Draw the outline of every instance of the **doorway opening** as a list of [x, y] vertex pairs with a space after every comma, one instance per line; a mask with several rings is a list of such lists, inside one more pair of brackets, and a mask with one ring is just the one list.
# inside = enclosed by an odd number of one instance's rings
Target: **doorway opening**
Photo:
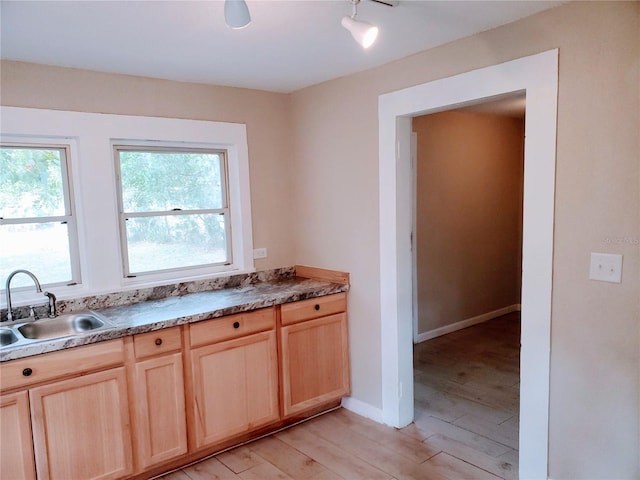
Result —
[[482, 468], [477, 459], [486, 456], [499, 460], [500, 472], [517, 473], [518, 458], [521, 272], [525, 95], [517, 94], [464, 108], [412, 117], [412, 158], [415, 206], [413, 235], [414, 275], [414, 424], [410, 430], [415, 434], [429, 436], [444, 451], [449, 451], [468, 463]]
[[519, 450], [519, 473], [522, 478], [546, 478], [548, 471], [549, 380], [555, 172], [555, 155], [558, 67], [558, 49], [549, 51], [379, 96], [379, 142], [380, 288], [382, 375], [382, 421], [399, 428], [413, 422], [413, 351], [411, 229], [412, 225], [410, 149], [412, 117], [479, 103], [502, 95], [523, 92], [527, 99], [527, 120], [525, 128], [525, 145], [522, 271], [522, 309]]

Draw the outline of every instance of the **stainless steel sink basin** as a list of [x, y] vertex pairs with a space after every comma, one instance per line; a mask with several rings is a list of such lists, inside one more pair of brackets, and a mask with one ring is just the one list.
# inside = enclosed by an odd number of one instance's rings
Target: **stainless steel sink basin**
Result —
[[45, 339], [61, 337], [71, 335], [76, 335], [98, 329], [105, 326], [105, 321], [92, 312], [86, 313], [76, 313], [64, 314], [54, 318], [41, 319], [36, 321], [24, 324], [17, 328], [21, 335], [28, 339], [40, 340]]
[[18, 341], [18, 338], [12, 330], [8, 328], [0, 328], [0, 346], [3, 346], [10, 345]]

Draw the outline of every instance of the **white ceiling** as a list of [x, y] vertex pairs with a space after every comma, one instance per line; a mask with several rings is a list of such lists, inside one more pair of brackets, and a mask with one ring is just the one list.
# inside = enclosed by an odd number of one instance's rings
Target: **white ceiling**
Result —
[[280, 92], [288, 92], [386, 63], [560, 5], [562, 1], [435, 1], [401, 0], [397, 7], [390, 7], [368, 0], [362, 0], [358, 9], [358, 19], [379, 25], [380, 31], [377, 43], [368, 50], [363, 50], [340, 25], [341, 17], [352, 13], [349, 0], [246, 0], [253, 20], [246, 29], [232, 30], [224, 24], [222, 0], [198, 1], [32, 1], [1, 0], [0, 15], [0, 56], [4, 59], [184, 81], [251, 88]]

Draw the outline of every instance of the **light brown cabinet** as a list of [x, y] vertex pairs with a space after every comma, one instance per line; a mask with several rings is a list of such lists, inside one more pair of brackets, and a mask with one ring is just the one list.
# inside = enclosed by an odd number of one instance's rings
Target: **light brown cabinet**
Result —
[[0, 479], [19, 479], [30, 480], [35, 479], [35, 467], [32, 443], [32, 436], [28, 397], [28, 392], [20, 392], [0, 396], [0, 424], [1, 428], [0, 439]]
[[133, 342], [136, 360], [131, 373], [131, 409], [134, 422], [133, 436], [136, 445], [137, 471], [143, 471], [150, 467], [183, 455], [187, 453], [187, 442], [181, 335], [179, 327], [133, 336]]
[[124, 360], [124, 350], [122, 338], [55, 352], [4, 362], [0, 365], [0, 389], [4, 392], [16, 389], [27, 389], [34, 385], [67, 377], [80, 375], [107, 368], [111, 366], [122, 365]]
[[[99, 479], [142, 478], [213, 453], [218, 449], [283, 426], [337, 404], [350, 390], [347, 328], [346, 293], [339, 293], [132, 336], [6, 362], [0, 367], [0, 420], [1, 424], [0, 479]], [[310, 278], [348, 284], [348, 274], [298, 267]]]
[[[20, 390], [2, 395], [2, 478], [33, 478], [33, 463], [39, 480], [79, 478], [88, 479], [110, 479], [120, 478], [132, 472], [132, 465], [126, 375], [122, 365], [124, 357], [122, 339], [2, 363], [0, 388], [4, 391]], [[24, 475], [5, 474], [5, 469], [12, 471], [24, 471]], [[5, 463], [5, 453], [11, 456], [11, 460]]]
[[126, 376], [124, 366], [57, 382], [31, 389], [29, 393], [33, 430], [33, 439], [38, 479], [117, 479], [132, 473], [132, 461]]
[[[219, 319], [192, 325], [190, 333], [192, 345], [197, 345], [190, 352], [191, 371], [193, 390], [193, 432], [196, 449], [207, 447], [273, 422], [279, 419], [278, 396], [278, 375], [274, 308], [270, 308], [244, 314], [230, 316]], [[207, 345], [201, 345], [207, 341], [215, 342]]]
[[285, 417], [296, 415], [319, 405], [342, 398], [350, 392], [346, 305], [346, 295], [341, 293], [335, 295], [283, 305], [281, 311], [281, 324], [282, 400]]

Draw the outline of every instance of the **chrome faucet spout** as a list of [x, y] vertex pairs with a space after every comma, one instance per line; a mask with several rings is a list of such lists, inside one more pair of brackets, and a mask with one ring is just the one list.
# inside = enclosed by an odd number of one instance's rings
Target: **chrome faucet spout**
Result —
[[37, 292], [42, 293], [42, 289], [40, 283], [37, 278], [34, 274], [27, 270], [22, 269], [18, 269], [10, 273], [7, 278], [5, 290], [7, 303], [7, 321], [12, 321], [13, 317], [12, 306], [11, 302], [10, 285], [11, 281], [15, 275], [19, 273], [23, 273], [29, 276], [33, 280], [36, 287]]

